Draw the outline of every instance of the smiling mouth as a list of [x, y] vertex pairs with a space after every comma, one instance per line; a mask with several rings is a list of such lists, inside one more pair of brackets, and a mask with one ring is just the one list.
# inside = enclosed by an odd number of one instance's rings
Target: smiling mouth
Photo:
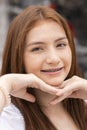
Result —
[[57, 72], [63, 69], [63, 67], [59, 68], [51, 69], [44, 70], [41, 70], [41, 72], [49, 72], [47, 73]]

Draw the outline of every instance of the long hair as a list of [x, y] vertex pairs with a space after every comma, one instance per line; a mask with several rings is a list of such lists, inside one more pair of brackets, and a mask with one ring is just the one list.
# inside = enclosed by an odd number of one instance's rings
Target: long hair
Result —
[[[26, 43], [26, 37], [30, 30], [35, 26], [38, 21], [45, 20], [51, 20], [56, 22], [61, 26], [62, 26], [66, 34], [67, 38], [68, 39], [72, 54], [72, 62], [70, 71], [66, 79], [67, 79], [73, 76], [73, 75], [77, 75], [80, 76], [77, 65], [76, 61], [76, 57], [74, 43], [72, 34], [65, 19], [57, 12], [52, 9], [48, 7], [42, 6], [32, 6], [27, 8], [14, 19], [10, 25], [8, 32], [5, 46], [3, 56], [2, 64], [1, 75], [9, 73], [26, 73], [25, 70], [23, 62], [23, 58], [24, 50]], [[25, 130], [57, 130], [40, 108], [38, 103], [37, 102], [33, 103], [31, 103], [22, 99], [12, 97], [12, 102], [18, 107], [22, 114], [24, 118], [25, 124]], [[77, 99], [65, 99], [63, 102], [63, 104], [65, 108], [70, 114], [76, 124], [80, 129], [81, 130], [85, 130], [87, 129], [85, 119], [85, 111], [84, 104], [83, 100]], [[27, 91], [31, 91], [29, 92], [33, 93], [32, 89], [31, 89]]]

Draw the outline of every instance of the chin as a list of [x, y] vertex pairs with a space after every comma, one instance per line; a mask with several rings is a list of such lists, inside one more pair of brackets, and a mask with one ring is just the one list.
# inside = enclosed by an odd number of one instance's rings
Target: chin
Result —
[[64, 80], [57, 82], [53, 82], [47, 83], [50, 85], [56, 87], [60, 86], [63, 82]]

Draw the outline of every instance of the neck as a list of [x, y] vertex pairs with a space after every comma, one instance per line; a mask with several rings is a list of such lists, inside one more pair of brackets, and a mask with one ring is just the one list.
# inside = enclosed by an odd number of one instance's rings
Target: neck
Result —
[[73, 129], [77, 130], [77, 126], [75, 124], [73, 120], [69, 114], [64, 108], [61, 102], [55, 105], [51, 105], [50, 102], [51, 101], [56, 97], [52, 95], [41, 91], [40, 90], [36, 90], [35, 93], [35, 95], [37, 99], [37, 101], [41, 108], [43, 112], [50, 120], [54, 125], [55, 127], [61, 130], [65, 129], [68, 130], [70, 126], [72, 129], [73, 130]]
[[43, 92], [39, 90], [35, 90], [35, 94], [37, 99], [37, 101], [40, 106], [42, 110], [46, 115], [50, 116], [50, 113], [52, 115], [56, 115], [56, 112], [58, 116], [61, 112], [62, 114], [64, 110], [65, 111], [62, 104], [63, 103], [59, 103], [55, 105], [51, 105], [50, 103], [56, 96]]

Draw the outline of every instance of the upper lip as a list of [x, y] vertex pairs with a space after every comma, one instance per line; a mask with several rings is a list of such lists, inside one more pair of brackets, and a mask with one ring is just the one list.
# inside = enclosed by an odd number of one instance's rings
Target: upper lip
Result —
[[41, 70], [43, 72], [55, 72], [60, 70], [64, 67], [57, 67], [59, 68], [54, 68]]

